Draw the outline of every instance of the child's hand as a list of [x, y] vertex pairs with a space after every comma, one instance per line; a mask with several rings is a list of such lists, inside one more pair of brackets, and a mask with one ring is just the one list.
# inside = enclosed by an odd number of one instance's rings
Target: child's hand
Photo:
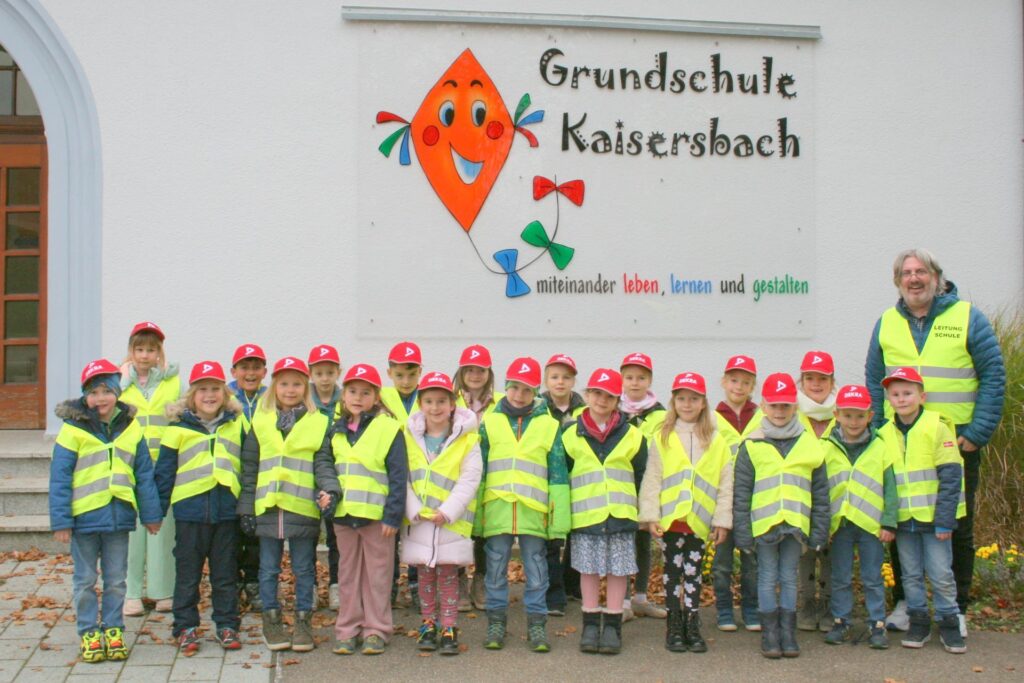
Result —
[[945, 541], [950, 539], [952, 535], [952, 532], [941, 532], [943, 533], [936, 532], [935, 535], [936, 539], [940, 541]]
[[649, 533], [656, 538], [662, 538], [664, 534], [664, 528], [657, 522], [650, 522], [647, 524]]
[[386, 524], [382, 523], [381, 528], [381, 533], [382, 537], [389, 538], [394, 536], [397, 532], [397, 528]]
[[326, 510], [330, 505], [332, 496], [326, 492], [321, 490], [318, 495], [317, 503], [321, 510]]
[[145, 524], [145, 526], [150, 535], [156, 535], [159, 531], [161, 527], [161, 522]]
[[729, 530], [724, 528], [718, 527], [712, 527], [711, 539], [716, 546], [722, 544], [726, 540], [728, 536]]
[[444, 514], [439, 511], [435, 511], [432, 521], [436, 526], [441, 527], [450, 522], [449, 521]]
[[71, 539], [71, 529], [62, 529], [54, 532], [54, 538], [56, 542], [61, 543], [69, 543]]
[[879, 540], [884, 543], [892, 542], [895, 538], [895, 533], [889, 530], [885, 529], [881, 529], [879, 533]]

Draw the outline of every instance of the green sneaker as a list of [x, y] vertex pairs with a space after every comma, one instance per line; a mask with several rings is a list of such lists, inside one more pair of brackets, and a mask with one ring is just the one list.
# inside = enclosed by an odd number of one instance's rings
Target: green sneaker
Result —
[[360, 652], [364, 655], [375, 655], [383, 653], [386, 647], [386, 643], [381, 636], [375, 634], [367, 637], [364, 641]]
[[112, 661], [122, 661], [127, 659], [129, 654], [129, 650], [124, 639], [123, 630], [119, 627], [112, 627], [104, 630], [105, 654], [106, 659]]
[[359, 639], [354, 637], [349, 639], [339, 640], [335, 639], [332, 646], [332, 652], [341, 655], [351, 655], [355, 653], [359, 646]]
[[546, 630], [546, 614], [528, 614], [528, 641], [530, 649], [534, 652], [545, 653], [550, 651], [550, 643], [548, 642]]
[[507, 624], [507, 612], [504, 610], [492, 610], [487, 613], [488, 619], [487, 632], [485, 637], [484, 648], [492, 650], [499, 650], [503, 648], [506, 634]]
[[103, 662], [106, 657], [101, 631], [97, 630], [93, 630], [83, 634], [81, 642], [81, 657], [84, 662], [91, 663], [96, 663]]

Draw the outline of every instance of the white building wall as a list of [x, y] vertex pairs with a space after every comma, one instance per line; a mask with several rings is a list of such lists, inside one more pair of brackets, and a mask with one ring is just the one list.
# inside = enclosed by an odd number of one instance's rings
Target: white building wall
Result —
[[[209, 356], [227, 361], [235, 344], [260, 341], [271, 356], [299, 354], [324, 341], [339, 345], [345, 365], [364, 360], [382, 366], [392, 340], [359, 335], [355, 302], [357, 263], [353, 237], [360, 202], [390, 202], [386, 186], [357, 198], [359, 145], [377, 145], [387, 132], [358, 120], [358, 43], [374, 26], [343, 22], [337, 0], [180, 2], [42, 0], [83, 67], [98, 108], [103, 170], [103, 259], [92, 271], [103, 283], [102, 354], [120, 361], [132, 322], [152, 318], [168, 332], [168, 355], [186, 365]], [[476, 341], [490, 346], [500, 371], [513, 355], [569, 352], [584, 369], [616, 363], [628, 351], [643, 350], [655, 357], [659, 394], [676, 371], [697, 370], [716, 377], [727, 354], [755, 354], [762, 371], [795, 370], [804, 350], [821, 347], [836, 355], [839, 382], [860, 381], [868, 338], [877, 315], [897, 298], [890, 271], [893, 254], [908, 246], [924, 246], [935, 252], [962, 295], [990, 311], [1020, 303], [1024, 275], [1021, 4], [1015, 0], [883, 2], [676, 2], [664, 0], [627, 6], [634, 14], [682, 19], [819, 25], [823, 37], [813, 45], [815, 116], [813, 134], [815, 249], [802, 257], [815, 260], [814, 331], [810, 338], [736, 339], [623, 339], [597, 316], [581, 325], [587, 340], [552, 339], [542, 329], [518, 339], [499, 338], [490, 327], [423, 341], [427, 366], [453, 370], [462, 346]], [[623, 14], [626, 4], [609, 1], [523, 0], [514, 7], [492, 4], [495, 11]], [[482, 3], [435, 0], [405, 6], [479, 10]], [[415, 65], [415, 45], [395, 47], [394, 59]], [[417, 320], [411, 315], [406, 338], [417, 339]], [[564, 44], [580, 34], [559, 29]], [[363, 5], [393, 6], [393, 2], [364, 0]], [[397, 302], [378, 301], [383, 311]], [[454, 44], [452, 57], [468, 45]], [[572, 303], [552, 298], [552, 307]]]

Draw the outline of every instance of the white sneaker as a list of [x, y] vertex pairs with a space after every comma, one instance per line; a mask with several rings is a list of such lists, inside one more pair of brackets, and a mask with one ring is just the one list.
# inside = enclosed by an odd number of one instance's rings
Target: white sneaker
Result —
[[959, 622], [959, 626], [960, 634], [962, 638], [966, 639], [968, 635], [966, 617], [963, 613], [958, 615]]
[[899, 600], [893, 610], [887, 617], [885, 621], [886, 630], [897, 631], [908, 631], [910, 624], [909, 617], [905, 600]]
[[329, 597], [328, 600], [329, 605], [329, 609], [334, 610], [339, 610], [339, 596], [337, 586], [336, 584], [330, 584], [328, 592]]

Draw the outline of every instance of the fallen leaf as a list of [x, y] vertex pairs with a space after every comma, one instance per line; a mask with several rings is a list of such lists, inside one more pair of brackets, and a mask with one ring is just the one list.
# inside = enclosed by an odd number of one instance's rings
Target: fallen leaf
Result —
[[416, 630], [409, 630], [404, 634], [409, 638], [416, 638], [418, 633]]
[[300, 663], [300, 659], [295, 658], [284, 659], [283, 664], [287, 666], [296, 665]]
[[255, 652], [250, 654], [250, 659], [257, 660], [261, 659], [262, 655], [260, 653]]
[[241, 668], [246, 669], [251, 669], [251, 664], [247, 662], [243, 662], [245, 663], [242, 663]]
[[419, 652], [418, 651], [417, 656], [422, 657], [431, 657], [433, 653], [429, 652]]
[[192, 658], [190, 657], [196, 656], [195, 655], [197, 651], [193, 650], [189, 651], [187, 651], [181, 652], [181, 655], [185, 657]]
[[271, 662], [267, 662], [262, 664], [262, 667], [265, 668], [269, 669], [274, 667], [274, 664]]
[[984, 671], [984, 667], [980, 666], [973, 666], [972, 668], [972, 672], [977, 673], [983, 673]]
[[478, 617], [477, 613], [473, 612], [469, 612], [471, 613], [465, 614], [466, 618], [473, 619], [479, 618]]
[[459, 651], [463, 653], [468, 651], [470, 646], [466, 643], [460, 643], [458, 647]]
[[577, 632], [577, 628], [574, 626], [570, 625], [565, 627], [564, 631], [567, 633], [573, 633]]

